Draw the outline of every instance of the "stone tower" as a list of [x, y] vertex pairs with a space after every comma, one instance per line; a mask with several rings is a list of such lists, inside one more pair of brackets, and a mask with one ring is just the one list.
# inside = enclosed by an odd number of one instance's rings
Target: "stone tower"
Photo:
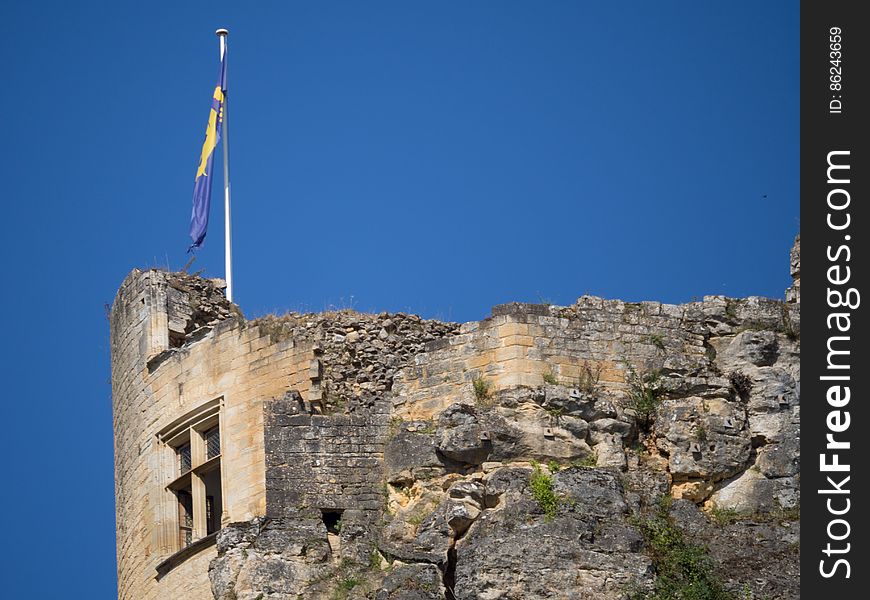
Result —
[[[789, 543], [799, 524], [788, 519], [798, 505], [799, 351], [799, 282], [788, 292], [788, 303], [762, 298], [733, 299], [713, 295], [689, 304], [629, 303], [585, 296], [565, 307], [513, 303], [495, 307], [487, 320], [457, 325], [401, 314], [364, 314], [348, 311], [247, 320], [222, 294], [222, 282], [178, 273], [136, 270], [123, 281], [112, 308], [111, 327], [119, 599], [268, 600], [307, 598], [443, 599], [564, 597], [618, 599], [629, 589], [653, 589], [656, 570], [638, 523], [663, 494], [676, 498], [670, 518], [687, 532], [709, 541], [715, 561], [735, 584], [786, 597], [796, 585], [797, 551]], [[710, 522], [700, 509], [744, 516], [726, 531]], [[757, 537], [767, 536], [771, 554], [757, 567]], [[791, 272], [799, 279], [799, 250], [792, 254]]]

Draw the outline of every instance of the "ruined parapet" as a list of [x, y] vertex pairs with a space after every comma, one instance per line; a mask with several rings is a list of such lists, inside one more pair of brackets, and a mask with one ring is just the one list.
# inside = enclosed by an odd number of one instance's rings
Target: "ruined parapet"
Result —
[[220, 322], [232, 316], [243, 320], [243, 316], [239, 308], [227, 300], [224, 294], [226, 283], [220, 279], [207, 280], [179, 272], [165, 274], [166, 287], [167, 313], [170, 347], [182, 347], [191, 337], [201, 337]]
[[297, 344], [309, 344], [314, 351], [309, 368], [309, 374], [312, 384], [303, 401], [314, 405], [319, 413], [369, 414], [386, 410], [380, 404], [392, 397], [394, 381], [403, 368], [413, 363], [416, 358], [428, 345], [455, 335], [459, 330], [459, 324], [423, 319], [416, 315], [393, 313], [366, 314], [350, 310], [341, 310], [311, 314], [288, 313], [282, 316], [268, 315], [250, 323], [275, 341], [290, 340]]
[[314, 507], [321, 527], [320, 510], [348, 511], [346, 522], [359, 510], [361, 524], [372, 520], [382, 505], [380, 466], [391, 406], [390, 393], [396, 373], [410, 363], [426, 344], [456, 331], [457, 325], [424, 320], [414, 315], [363, 315], [349, 311], [316, 315], [289, 315], [249, 321], [222, 295], [223, 281], [152, 270], [132, 272], [121, 286], [112, 309], [111, 320], [119, 590], [119, 597], [139, 600], [164, 597], [209, 598], [208, 563], [216, 557], [216, 531], [232, 522], [249, 522], [254, 518], [295, 515], [301, 506]]

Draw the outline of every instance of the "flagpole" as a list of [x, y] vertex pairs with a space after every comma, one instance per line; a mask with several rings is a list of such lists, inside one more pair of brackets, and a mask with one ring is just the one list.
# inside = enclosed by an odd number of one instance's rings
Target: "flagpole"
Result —
[[[225, 269], [227, 286], [226, 291], [226, 297], [232, 303], [233, 296], [231, 229], [230, 188], [228, 138], [228, 90], [224, 96], [223, 104], [222, 131], [224, 188], [225, 228]], [[223, 62], [227, 47], [228, 29], [219, 29], [215, 32], [220, 41], [220, 57]], [[228, 89], [227, 81], [225, 84]]]

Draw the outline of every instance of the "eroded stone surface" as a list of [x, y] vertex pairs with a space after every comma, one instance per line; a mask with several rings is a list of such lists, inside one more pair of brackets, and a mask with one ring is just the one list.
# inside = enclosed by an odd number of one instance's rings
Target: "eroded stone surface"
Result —
[[[790, 266], [796, 281], [785, 302], [760, 298], [735, 299], [715, 296], [680, 306], [651, 302], [629, 303], [586, 296], [565, 307], [513, 303], [495, 307], [491, 318], [458, 326], [401, 314], [364, 315], [351, 311], [266, 318], [250, 322], [220, 296], [220, 283], [162, 273], [130, 276], [113, 309], [113, 368], [116, 399], [120, 598], [141, 600], [180, 597], [226, 600], [345, 599], [403, 600], [529, 598], [623, 599], [628, 589], [650, 589], [656, 572], [638, 525], [663, 495], [677, 498], [670, 513], [676, 524], [709, 549], [730, 590], [750, 588], [757, 597], [794, 598], [797, 588], [796, 514], [799, 506], [800, 326], [799, 241]], [[223, 423], [227, 428], [225, 524], [207, 574], [179, 571], [156, 581], [150, 571], [174, 549], [148, 540], [174, 540], [170, 494], [149, 469], [161, 460], [153, 431], [197, 408], [191, 397], [215, 398], [228, 393]], [[534, 471], [550, 481], [555, 507], [551, 515], [529, 484]], [[638, 382], [653, 382], [651, 406], [643, 407]]]
[[485, 512], [456, 545], [456, 597], [460, 599], [495, 598], [620, 598], [633, 585], [644, 585], [652, 579], [651, 562], [642, 553], [642, 536], [625, 521], [630, 512], [615, 474], [586, 468], [573, 468], [558, 472], [555, 477], [555, 488], [561, 500], [556, 516], [551, 520], [543, 514], [528, 487], [530, 468], [503, 469], [488, 477], [488, 483], [503, 496], [498, 509]]

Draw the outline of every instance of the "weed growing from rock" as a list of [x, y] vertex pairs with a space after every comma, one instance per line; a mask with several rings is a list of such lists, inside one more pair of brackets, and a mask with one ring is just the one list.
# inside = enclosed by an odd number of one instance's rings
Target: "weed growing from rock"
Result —
[[564, 410], [560, 407], [553, 407], [545, 407], [545, 409], [550, 416], [553, 420], [558, 421], [562, 417]]
[[740, 370], [732, 372], [729, 376], [729, 380], [733, 388], [741, 400], [747, 401], [753, 386], [752, 379]]
[[492, 384], [482, 377], [475, 377], [472, 381], [476, 403], [480, 406], [485, 408], [493, 406]]
[[726, 302], [725, 312], [727, 317], [731, 320], [737, 320], [738, 318], [737, 303], [731, 299], [726, 298], [725, 302]]
[[723, 526], [733, 523], [745, 518], [745, 515], [743, 515], [733, 508], [729, 508], [719, 507], [718, 505], [714, 505], [709, 514], [710, 519], [718, 525]]
[[648, 341], [660, 351], [665, 351], [665, 342], [663, 336], [660, 334], [650, 334], [648, 337]]
[[349, 576], [341, 580], [340, 579], [338, 586], [333, 595], [333, 600], [345, 600], [348, 596], [350, 591], [363, 583], [362, 580], [354, 576]]
[[401, 430], [404, 424], [404, 420], [400, 417], [395, 415], [390, 418], [389, 423], [388, 439], [394, 438]]
[[592, 468], [597, 465], [597, 459], [594, 454], [590, 454], [583, 458], [572, 461], [571, 466], [574, 467], [581, 467]]
[[602, 367], [601, 365], [597, 365], [595, 368], [591, 367], [588, 361], [584, 361], [580, 369], [576, 384], [579, 391], [593, 396], [597, 393]]
[[544, 513], [546, 521], [551, 521], [556, 515], [559, 503], [559, 500], [554, 491], [554, 481], [552, 476], [544, 473], [540, 465], [533, 462], [533, 471], [530, 477], [530, 485], [533, 496]]
[[704, 546], [692, 544], [686, 540], [682, 531], [673, 521], [668, 513], [672, 498], [661, 502], [654, 516], [638, 523], [640, 529], [656, 569], [656, 577], [652, 592], [645, 595], [633, 594], [631, 600], [704, 600], [736, 600], [734, 596], [725, 589], [721, 581], [714, 572], [712, 560]]
[[799, 340], [800, 336], [799, 330], [796, 326], [792, 318], [790, 308], [788, 304], [782, 304], [782, 322], [780, 327], [780, 331], [785, 334], [788, 339], [792, 341]]
[[654, 419], [657, 408], [660, 402], [663, 391], [661, 387], [661, 375], [658, 369], [649, 370], [645, 369], [638, 372], [630, 363], [626, 362], [626, 382], [629, 386], [628, 407], [636, 413], [636, 417], [639, 428], [644, 431], [649, 431]]
[[383, 562], [383, 558], [377, 548], [373, 548], [369, 556], [369, 570], [377, 571], [381, 569]]

